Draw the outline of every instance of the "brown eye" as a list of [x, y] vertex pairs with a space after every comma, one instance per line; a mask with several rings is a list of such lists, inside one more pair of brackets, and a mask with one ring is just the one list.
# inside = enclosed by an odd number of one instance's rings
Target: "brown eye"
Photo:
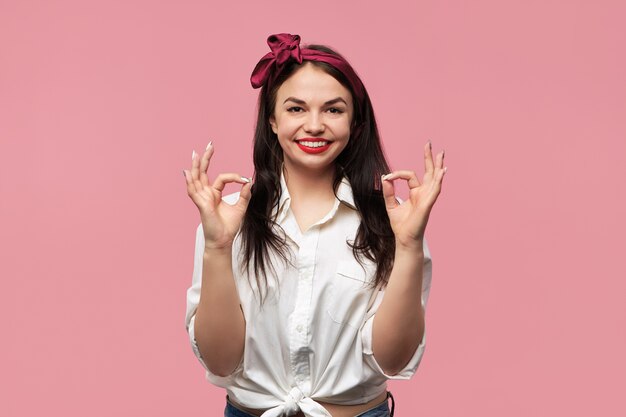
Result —
[[301, 107], [293, 106], [295, 107], [291, 107], [286, 110], [289, 112], [299, 112], [295, 110], [302, 110], [302, 108]]

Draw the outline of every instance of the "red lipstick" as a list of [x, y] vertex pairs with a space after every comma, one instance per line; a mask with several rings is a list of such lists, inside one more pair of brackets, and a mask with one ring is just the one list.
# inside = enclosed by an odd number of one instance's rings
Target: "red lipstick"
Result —
[[[311, 154], [315, 154], [322, 153], [330, 147], [331, 142], [323, 139], [313, 138], [304, 138], [296, 141], [297, 145], [305, 152]], [[303, 144], [302, 142], [325, 142], [326, 144], [322, 146], [316, 147], [310, 147]]]

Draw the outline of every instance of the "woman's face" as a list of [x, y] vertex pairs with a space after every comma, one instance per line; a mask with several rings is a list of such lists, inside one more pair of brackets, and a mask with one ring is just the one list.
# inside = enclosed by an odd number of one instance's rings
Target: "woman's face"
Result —
[[288, 78], [278, 89], [274, 114], [270, 119], [271, 128], [277, 136], [284, 155], [284, 161], [287, 168], [303, 168], [307, 170], [323, 171], [333, 166], [334, 160], [347, 145], [350, 135], [350, 128], [353, 115], [353, 104], [350, 91], [329, 74], [309, 63], [305, 65]]

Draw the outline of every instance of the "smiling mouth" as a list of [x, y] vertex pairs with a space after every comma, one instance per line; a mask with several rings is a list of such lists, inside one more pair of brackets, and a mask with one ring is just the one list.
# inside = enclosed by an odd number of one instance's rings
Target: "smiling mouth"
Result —
[[319, 154], [323, 154], [329, 149], [332, 142], [324, 139], [314, 138], [304, 138], [295, 141], [298, 147], [304, 152], [312, 155]]
[[297, 143], [301, 145], [305, 146], [309, 148], [320, 148], [326, 146], [332, 142], [327, 140], [322, 139], [306, 138], [308, 139], [304, 139], [296, 140]]

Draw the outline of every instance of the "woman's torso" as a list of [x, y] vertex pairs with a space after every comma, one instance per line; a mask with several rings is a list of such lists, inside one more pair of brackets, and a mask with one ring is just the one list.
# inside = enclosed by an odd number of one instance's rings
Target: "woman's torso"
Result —
[[253, 276], [243, 273], [235, 273], [239, 259], [237, 254], [242, 246], [241, 235], [235, 239], [233, 261], [235, 277], [246, 321], [246, 345], [243, 363], [246, 378], [238, 378], [227, 385], [232, 396], [249, 406], [254, 406], [256, 398], [241, 392], [250, 387], [252, 392], [265, 387], [264, 397], [273, 392], [279, 400], [285, 400], [290, 389], [298, 386], [304, 397], [314, 397], [342, 404], [351, 403], [350, 398], [372, 398], [373, 391], [381, 393], [385, 378], [363, 361], [363, 345], [361, 332], [365, 319], [376, 312], [370, 309], [381, 297], [377, 288], [372, 288], [376, 267], [373, 261], [364, 258], [362, 266], [356, 259], [348, 242], [354, 241], [360, 218], [354, 206], [350, 186], [342, 183], [337, 192], [339, 198], [327, 214], [311, 226], [303, 217], [296, 219], [290, 199], [281, 204], [277, 220], [277, 233], [284, 233], [289, 246], [289, 263], [284, 263], [272, 253], [273, 274], [268, 279], [266, 297], [261, 307], [258, 302], [258, 294], [262, 292]]
[[[384, 402], [386, 376], [375, 361], [371, 352], [372, 320], [385, 293], [369, 286], [375, 278], [376, 264], [365, 258], [362, 264], [356, 260], [349, 242], [353, 242], [360, 222], [349, 183], [343, 181], [337, 191], [337, 201], [329, 213], [316, 224], [301, 229], [290, 207], [289, 193], [284, 193], [277, 207], [276, 222], [288, 239], [290, 262], [285, 264], [278, 259], [272, 263], [275, 268], [268, 280], [265, 302], [259, 306], [257, 281], [245, 271], [239, 271], [241, 236], [237, 236], [233, 245], [233, 272], [246, 320], [246, 345], [242, 362], [228, 378], [212, 374], [207, 368], [207, 379], [215, 385], [226, 389], [237, 404], [245, 404], [256, 416], [272, 408], [297, 406], [302, 410], [313, 410], [318, 404], [338, 416], [354, 416]], [[200, 294], [203, 236], [200, 224], [197, 231], [196, 253], [197, 265], [194, 269], [193, 285], [188, 294], [188, 327]], [[223, 198], [232, 205], [239, 195], [234, 194]], [[357, 398], [374, 398], [364, 404], [353, 404]], [[281, 184], [286, 189], [282, 177]]]

